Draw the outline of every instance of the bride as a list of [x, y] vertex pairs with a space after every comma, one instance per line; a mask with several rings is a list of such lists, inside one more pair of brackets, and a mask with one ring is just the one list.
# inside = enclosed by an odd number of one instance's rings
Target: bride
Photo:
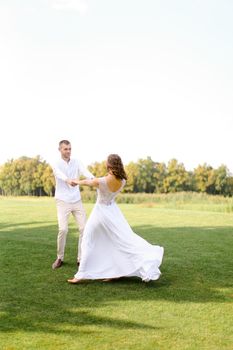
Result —
[[108, 173], [106, 177], [95, 178], [91, 180], [75, 180], [76, 185], [96, 187], [98, 195], [96, 203], [90, 215], [85, 227], [82, 244], [82, 257], [78, 271], [72, 279], [68, 279], [68, 282], [74, 284], [82, 282], [87, 279], [103, 279], [106, 281], [117, 278], [135, 276], [139, 277], [145, 282], [158, 279], [161, 273], [159, 267], [162, 261], [164, 251], [163, 247], [152, 245], [132, 231], [132, 230], [115, 201], [115, 197], [123, 188], [126, 183], [127, 177], [120, 157], [114, 153], [108, 156], [106, 165]]

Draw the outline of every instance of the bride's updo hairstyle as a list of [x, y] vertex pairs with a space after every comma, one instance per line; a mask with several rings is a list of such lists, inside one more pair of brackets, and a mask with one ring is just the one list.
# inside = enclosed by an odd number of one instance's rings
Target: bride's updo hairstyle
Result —
[[107, 168], [108, 172], [110, 170], [117, 179], [123, 179], [127, 180], [127, 176], [125, 172], [123, 164], [121, 158], [116, 154], [110, 154], [107, 159]]

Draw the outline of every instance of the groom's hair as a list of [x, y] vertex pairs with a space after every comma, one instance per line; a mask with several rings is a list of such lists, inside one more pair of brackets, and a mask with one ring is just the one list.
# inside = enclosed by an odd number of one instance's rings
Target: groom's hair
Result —
[[60, 148], [62, 144], [69, 145], [70, 143], [70, 141], [66, 140], [61, 140], [59, 143], [59, 148]]

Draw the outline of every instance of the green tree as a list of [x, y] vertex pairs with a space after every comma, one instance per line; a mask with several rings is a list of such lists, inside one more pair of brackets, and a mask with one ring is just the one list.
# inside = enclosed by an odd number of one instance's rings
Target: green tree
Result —
[[194, 169], [194, 173], [195, 189], [197, 192], [205, 192], [210, 194], [214, 194], [216, 192], [215, 189], [215, 173], [213, 168], [205, 163], [203, 165], [199, 165], [198, 167]]
[[21, 171], [21, 175], [19, 180], [20, 184], [20, 188], [21, 194], [26, 195], [35, 195], [35, 193], [36, 187], [38, 183], [38, 179], [36, 177], [35, 179], [35, 174], [40, 161], [39, 156], [38, 156], [34, 158], [25, 157], [21, 157], [20, 159]]
[[153, 177], [154, 177], [155, 187], [155, 192], [158, 193], [164, 193], [165, 191], [164, 182], [167, 175], [167, 168], [165, 163], [155, 163], [155, 167]]
[[223, 194], [231, 197], [233, 196], [233, 177], [231, 176], [229, 176], [226, 180], [225, 193]]
[[106, 165], [106, 161], [101, 161], [103, 162], [96, 162], [90, 165], [88, 168], [92, 174], [96, 177], [101, 177], [106, 175], [107, 171]]
[[190, 176], [188, 172], [186, 170], [183, 164], [184, 163], [178, 163], [177, 159], [173, 159], [169, 161], [167, 168], [167, 175], [165, 179], [164, 180], [164, 192], [172, 192], [187, 191], [190, 187]]
[[55, 188], [55, 180], [54, 176], [53, 171], [50, 165], [46, 164], [41, 177], [43, 188], [43, 189], [47, 195], [51, 196], [54, 194]]
[[225, 165], [221, 165], [221, 166], [216, 169], [215, 169], [214, 173], [215, 177], [215, 193], [218, 194], [226, 194], [227, 184], [227, 179], [229, 176], [229, 171]]
[[4, 195], [18, 195], [19, 193], [19, 185], [20, 173], [19, 164], [15, 163], [13, 159], [12, 159], [8, 161], [2, 166], [1, 165], [0, 180], [0, 186]]
[[155, 174], [155, 162], [150, 158], [152, 157], [148, 157], [145, 159], [139, 159], [138, 163], [138, 175], [136, 179], [135, 180], [135, 188], [136, 192], [140, 192], [153, 193], [155, 189], [154, 172]]
[[[44, 173], [47, 166], [46, 162], [41, 160], [39, 155], [34, 158], [24, 157], [14, 160], [13, 159], [7, 162], [1, 167], [0, 172], [0, 185], [2, 194], [7, 195], [45, 195], [44, 185], [45, 177]], [[52, 174], [48, 174], [49, 176]], [[51, 188], [49, 191], [51, 192]]]
[[124, 188], [124, 192], [130, 192], [128, 193], [136, 192], [136, 182], [139, 175], [139, 168], [138, 164], [134, 162], [131, 162], [125, 166], [125, 170], [127, 175], [127, 182], [125, 187]]

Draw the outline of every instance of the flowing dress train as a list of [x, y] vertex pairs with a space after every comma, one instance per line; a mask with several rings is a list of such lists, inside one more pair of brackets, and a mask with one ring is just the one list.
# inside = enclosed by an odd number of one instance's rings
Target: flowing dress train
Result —
[[111, 192], [108, 187], [105, 176], [99, 179], [99, 187], [97, 190], [97, 200], [86, 224], [84, 231], [82, 243], [82, 254], [79, 269], [75, 276], [78, 279], [99, 279], [135, 276], [139, 277], [146, 282], [159, 279], [161, 273], [159, 269], [163, 258], [164, 248], [160, 246], [150, 244], [146, 240], [134, 233], [121, 211], [115, 202], [115, 198], [124, 186], [126, 181], [122, 180], [121, 188], [115, 192]]

